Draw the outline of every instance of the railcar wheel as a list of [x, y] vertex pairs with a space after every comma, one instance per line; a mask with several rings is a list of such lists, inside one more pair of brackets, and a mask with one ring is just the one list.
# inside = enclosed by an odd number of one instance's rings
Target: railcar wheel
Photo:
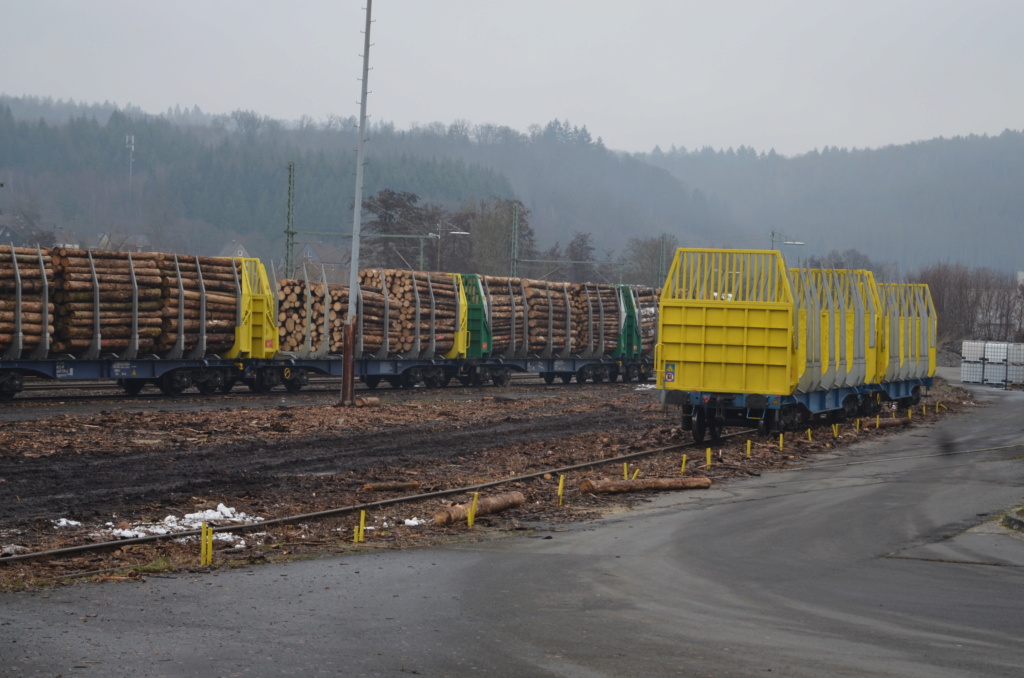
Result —
[[549, 372], [543, 372], [540, 376], [547, 385], [553, 384], [556, 374]]
[[584, 384], [590, 379], [592, 375], [592, 371], [590, 366], [584, 366], [577, 371], [576, 376], [576, 380], [578, 384]]
[[234, 376], [226, 376], [222, 384], [219, 389], [221, 393], [229, 393], [233, 388], [237, 382], [237, 378]]
[[181, 394], [187, 386], [186, 379], [177, 374], [173, 371], [169, 371], [160, 376], [158, 380], [158, 387], [164, 395], [173, 397]]
[[218, 385], [211, 379], [200, 381], [195, 384], [195, 385], [200, 394], [207, 396], [213, 395], [218, 389]]
[[758, 437], [765, 440], [768, 436], [769, 429], [767, 420], [761, 418], [757, 425], [757, 433]]
[[591, 371], [591, 375], [592, 379], [595, 384], [604, 382], [605, 378], [605, 368], [598, 366]]
[[497, 387], [503, 387], [509, 384], [511, 377], [511, 371], [507, 368], [502, 368], [494, 371], [491, 378], [493, 385]]
[[133, 397], [139, 395], [146, 383], [146, 379], [119, 379], [118, 384], [124, 391], [128, 395]]
[[913, 406], [919, 404], [921, 400], [921, 390], [920, 386], [916, 386], [912, 389], [912, 393], [910, 399], [910, 404]]
[[559, 376], [563, 384], [567, 384], [571, 383], [573, 375], [572, 373], [563, 373], [559, 375]]
[[693, 414], [692, 427], [692, 433], [694, 441], [699, 444], [704, 441], [707, 430], [706, 413], [705, 409], [701, 407], [696, 409]]
[[646, 365], [638, 367], [637, 378], [638, 383], [644, 384], [647, 383], [651, 375]]
[[425, 386], [430, 389], [439, 388], [443, 385], [443, 374], [439, 370], [429, 370], [425, 373], [423, 378]]
[[441, 387], [447, 387], [455, 376], [455, 371], [451, 369], [444, 369], [441, 381]]
[[261, 394], [270, 392], [274, 385], [269, 370], [258, 370], [254, 379], [250, 380], [246, 382], [251, 391]]
[[379, 386], [381, 379], [381, 375], [365, 375], [363, 378], [363, 382], [366, 387], [371, 390], [375, 390]]
[[463, 386], [470, 386], [473, 382], [474, 379], [472, 375], [469, 374], [465, 375], [459, 375], [457, 378]]
[[301, 391], [303, 384], [300, 378], [294, 378], [290, 379], [286, 379], [283, 383], [288, 393], [297, 393]]

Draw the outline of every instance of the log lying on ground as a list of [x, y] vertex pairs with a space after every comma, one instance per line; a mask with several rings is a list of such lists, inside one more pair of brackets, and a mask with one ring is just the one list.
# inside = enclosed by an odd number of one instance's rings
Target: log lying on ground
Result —
[[618, 493], [649, 490], [708, 489], [711, 485], [710, 478], [694, 477], [679, 477], [677, 478], [645, 478], [633, 480], [596, 480], [584, 479], [580, 484], [579, 490], [583, 494]]
[[[507, 493], [486, 497], [480, 497], [477, 503], [476, 516], [494, 513], [521, 505], [525, 502], [525, 497], [522, 492], [514, 491]], [[444, 508], [434, 513], [434, 521], [436, 525], [447, 525], [466, 520], [472, 507], [472, 502]]]
[[362, 491], [412, 491], [420, 488], [421, 483], [417, 481], [396, 481], [394, 482], [388, 482], [366, 483], [361, 488]]

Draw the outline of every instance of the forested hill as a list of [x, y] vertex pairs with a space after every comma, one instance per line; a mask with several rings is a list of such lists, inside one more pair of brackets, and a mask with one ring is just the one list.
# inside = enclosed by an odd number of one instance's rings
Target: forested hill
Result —
[[[0, 97], [0, 180], [8, 184], [0, 193], [0, 208], [34, 213], [46, 228], [68, 228], [94, 242], [100, 233], [141, 233], [153, 248], [212, 253], [234, 238], [262, 257], [281, 257], [286, 214], [288, 162], [296, 163], [295, 218], [297, 230], [331, 232], [350, 229], [357, 137], [355, 119], [310, 120], [288, 125], [253, 112], [238, 111], [228, 116], [209, 116], [194, 108], [152, 116], [129, 107], [129, 114], [108, 104], [91, 106], [48, 100]], [[703, 240], [724, 228], [696, 195], [664, 169], [606, 148], [584, 128], [557, 121], [524, 133], [506, 127], [438, 124], [403, 131], [382, 123], [371, 130], [365, 179], [368, 196], [384, 189], [415, 194], [422, 201], [449, 209], [490, 199], [520, 199], [525, 204], [538, 247], [565, 246], [577, 232], [591, 234], [596, 257], [622, 249], [631, 237], [674, 233], [685, 239]], [[134, 139], [134, 152], [125, 145], [128, 136]]]
[[670, 171], [693, 188], [704, 192], [719, 215], [745, 232], [758, 247], [767, 246], [772, 229], [808, 246], [787, 252], [811, 257], [832, 250], [856, 249], [878, 262], [897, 262], [904, 271], [941, 260], [1009, 271], [1024, 270], [1024, 133], [1008, 130], [997, 136], [972, 136], [933, 140], [871, 150], [826, 149], [791, 158], [741, 148], [729, 151], [672, 149], [636, 156]]
[[[387, 123], [372, 126], [365, 179], [368, 197], [386, 189], [418, 196], [421, 205], [439, 206], [444, 214], [493, 199], [523, 202], [538, 255], [580, 258], [567, 252], [570, 241], [584, 244], [583, 257], [636, 259], [641, 249], [653, 251], [671, 244], [767, 248], [771, 230], [808, 244], [788, 252], [806, 259], [853, 248], [880, 263], [894, 262], [904, 272], [942, 260], [1009, 271], [1024, 269], [1024, 135], [1020, 132], [927, 141], [873, 150], [826, 149], [791, 158], [751, 150], [675, 149], [633, 155], [610, 150], [585, 127], [557, 120], [522, 131], [459, 121], [400, 130]], [[335, 232], [350, 229], [357, 138], [355, 118], [285, 123], [248, 111], [212, 116], [194, 107], [151, 116], [136, 108], [0, 96], [0, 211], [0, 229], [13, 212], [29, 216], [45, 229], [67, 228], [91, 245], [102, 234], [143, 234], [152, 248], [213, 254], [235, 239], [260, 257], [281, 259], [286, 215], [288, 162], [296, 163], [295, 222], [298, 231]], [[134, 153], [125, 144], [127, 136], [134, 139]]]

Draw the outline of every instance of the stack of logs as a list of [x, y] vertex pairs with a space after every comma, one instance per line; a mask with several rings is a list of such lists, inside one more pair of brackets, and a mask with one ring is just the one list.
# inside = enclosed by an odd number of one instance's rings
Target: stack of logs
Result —
[[603, 284], [581, 283], [572, 286], [572, 332], [574, 349], [578, 352], [588, 352], [595, 351], [600, 355], [613, 352], [618, 345], [620, 330], [620, 304], [619, 287], [611, 285]]
[[[434, 343], [434, 354], [439, 355], [449, 352], [454, 347], [458, 308], [457, 287], [452, 274], [432, 272], [415, 272], [393, 269], [360, 270], [360, 282], [362, 287], [377, 290], [386, 288], [391, 307], [398, 312], [399, 335], [395, 346], [390, 347], [390, 352], [404, 354], [417, 348], [416, 341], [418, 337], [420, 351], [426, 351], [430, 345], [432, 330]], [[431, 294], [433, 298], [433, 320], [431, 316]]]
[[[0, 248], [0, 352], [7, 351], [15, 341], [16, 317], [18, 309], [16, 296], [17, 288], [15, 273], [15, 262], [21, 282], [21, 312], [22, 351], [37, 348], [41, 340], [43, 311], [42, 302], [42, 293], [46, 284], [43, 278], [44, 271], [47, 280], [52, 280], [53, 272], [51, 257], [48, 251], [44, 253], [41, 271], [39, 253], [35, 248], [5, 246]], [[54, 329], [52, 325], [54, 307], [52, 303], [46, 309], [50, 324], [48, 331], [52, 335]]]
[[[278, 291], [278, 319], [280, 350], [288, 352], [299, 351], [305, 347], [308, 331], [310, 339], [310, 349], [315, 352], [322, 348], [325, 313], [329, 318], [329, 353], [340, 354], [344, 348], [344, 325], [348, 318], [349, 286], [329, 283], [330, 302], [326, 300], [323, 283], [309, 284], [309, 311], [307, 315], [307, 286], [305, 281], [296, 279], [280, 280]], [[398, 308], [391, 308], [385, 321], [385, 298], [381, 292], [364, 286], [361, 290], [362, 351], [369, 355], [382, 349], [386, 327], [389, 334], [389, 348], [395, 346], [400, 340]]]
[[[53, 296], [57, 311], [55, 322], [56, 338], [51, 349], [57, 353], [80, 354], [93, 347], [96, 325], [96, 299], [98, 295], [98, 323], [101, 340], [98, 349], [104, 353], [126, 350], [131, 343], [133, 291], [129, 254], [124, 252], [93, 251], [91, 263], [88, 250], [55, 247], [51, 252], [55, 271]], [[138, 323], [139, 351], [152, 353], [161, 330], [160, 312], [162, 293], [156, 253], [133, 253], [131, 258], [138, 290], [139, 316]], [[94, 270], [99, 289], [94, 293]]]
[[572, 341], [567, 335], [569, 312], [567, 304], [568, 283], [551, 283], [543, 281], [523, 279], [522, 283], [526, 294], [528, 307], [529, 352], [539, 354], [550, 348], [554, 351], [560, 351], [565, 348], [567, 340]]
[[[206, 257], [180, 256], [169, 254], [159, 254], [156, 259], [162, 286], [162, 320], [157, 349], [161, 352], [171, 351], [176, 346], [180, 333], [184, 333], [183, 347], [185, 351], [193, 350], [199, 343], [201, 325], [205, 324], [207, 352], [216, 353], [226, 351], [234, 345], [238, 298], [238, 262], [232, 259]], [[204, 289], [206, 298], [206, 316], [201, 318], [201, 298]], [[179, 326], [179, 306], [184, 308], [183, 325]]]
[[640, 326], [641, 345], [644, 352], [649, 353], [653, 352], [657, 338], [657, 330], [658, 308], [660, 297], [660, 290], [650, 287], [638, 287], [633, 287], [637, 302], [637, 315]]
[[512, 278], [492, 276], [482, 276], [481, 280], [490, 303], [490, 330], [492, 334], [492, 350], [494, 354], [503, 355], [512, 348], [513, 333], [515, 336], [515, 343], [517, 348], [522, 345], [524, 315], [525, 311], [522, 282], [519, 278]]

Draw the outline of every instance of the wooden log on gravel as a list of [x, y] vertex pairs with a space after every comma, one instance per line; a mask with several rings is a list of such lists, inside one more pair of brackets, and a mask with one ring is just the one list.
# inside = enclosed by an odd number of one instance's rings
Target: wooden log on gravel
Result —
[[582, 494], [619, 493], [648, 490], [664, 490], [705, 489], [710, 488], [711, 482], [710, 478], [696, 477], [680, 477], [676, 478], [642, 478], [634, 480], [596, 480], [584, 479], [580, 484], [579, 489]]
[[421, 487], [421, 483], [417, 481], [397, 481], [393, 482], [388, 482], [366, 483], [361, 488], [362, 491], [412, 491], [417, 490]]
[[[484, 515], [498, 512], [521, 505], [525, 502], [525, 497], [522, 492], [514, 491], [507, 493], [486, 497], [480, 497], [477, 502], [476, 515]], [[447, 525], [467, 520], [468, 514], [472, 507], [472, 502], [444, 508], [434, 513], [434, 521], [436, 525]]]

